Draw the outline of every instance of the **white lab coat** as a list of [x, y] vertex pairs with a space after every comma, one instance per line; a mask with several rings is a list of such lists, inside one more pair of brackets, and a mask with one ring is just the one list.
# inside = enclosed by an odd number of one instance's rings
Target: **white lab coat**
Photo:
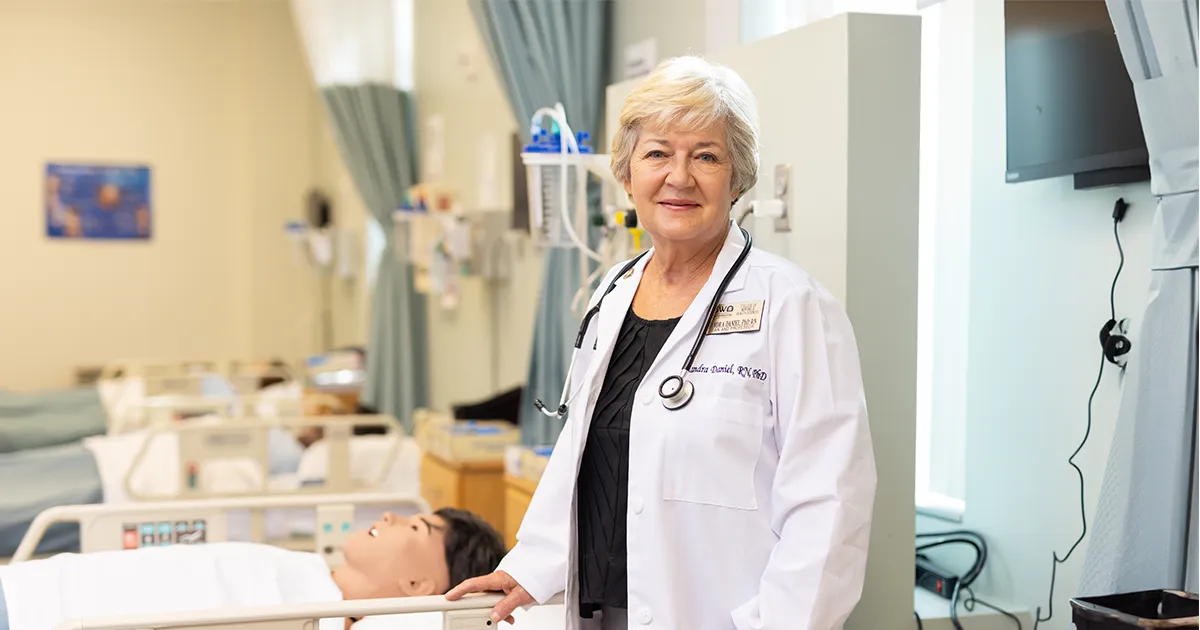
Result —
[[[707, 336], [689, 375], [696, 391], [689, 405], [675, 411], [665, 409], [658, 394], [659, 383], [680, 371], [718, 286], [741, 252], [744, 239], [734, 223], [710, 277], [675, 328], [638, 387], [631, 419], [627, 529], [629, 627], [672, 630], [839, 630], [860, 597], [863, 585], [876, 478], [856, 342], [844, 308], [823, 288], [791, 262], [754, 248], [726, 288], [722, 305], [765, 300], [760, 330]], [[616, 338], [651, 252], [607, 295], [579, 353], [568, 418], [519, 531], [517, 544], [500, 565], [540, 603], [565, 590], [568, 630], [579, 628], [576, 539], [576, 479], [590, 421]], [[611, 270], [590, 302], [594, 303], [621, 265]]]

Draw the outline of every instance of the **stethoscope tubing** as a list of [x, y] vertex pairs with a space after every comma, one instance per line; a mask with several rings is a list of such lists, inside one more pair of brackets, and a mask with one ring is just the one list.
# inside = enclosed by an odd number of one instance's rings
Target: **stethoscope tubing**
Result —
[[[731, 268], [724, 276], [708, 306], [701, 330], [696, 337], [679, 374], [666, 377], [659, 387], [659, 394], [667, 408], [673, 410], [678, 409], [687, 404], [693, 390], [686, 376], [692, 367], [713, 320], [722, 297], [733, 277], [742, 267], [752, 248], [752, 238], [748, 231], [739, 226], [745, 240], [742, 250]], [[596, 304], [584, 315], [575, 342], [558, 408], [552, 412], [546, 408], [540, 399], [534, 401], [536, 408], [544, 414], [560, 420], [565, 416], [569, 402], [577, 392], [570, 392], [570, 383], [578, 352], [581, 348], [591, 321], [600, 311], [605, 297], [614, 289], [616, 285], [650, 250], [640, 253], [620, 269], [614, 276]], [[664, 387], [667, 382], [678, 378], [680, 385], [674, 397], [664, 393]], [[684, 395], [688, 399], [679, 401]]]

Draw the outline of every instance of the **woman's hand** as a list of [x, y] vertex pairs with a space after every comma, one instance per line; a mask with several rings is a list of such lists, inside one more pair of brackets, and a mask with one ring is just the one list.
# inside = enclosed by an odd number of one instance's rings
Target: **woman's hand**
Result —
[[496, 571], [488, 575], [466, 580], [446, 593], [446, 598], [452, 601], [460, 599], [464, 594], [484, 592], [505, 592], [505, 597], [493, 607], [490, 617], [493, 623], [498, 624], [502, 619], [511, 625], [515, 623], [511, 613], [517, 608], [535, 603], [533, 597], [505, 571]]

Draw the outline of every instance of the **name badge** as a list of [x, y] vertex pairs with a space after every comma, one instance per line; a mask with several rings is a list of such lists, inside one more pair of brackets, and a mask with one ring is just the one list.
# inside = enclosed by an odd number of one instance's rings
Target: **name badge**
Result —
[[762, 314], [765, 302], [764, 300], [729, 304], [719, 304], [713, 319], [706, 333], [711, 335], [758, 331], [761, 327]]

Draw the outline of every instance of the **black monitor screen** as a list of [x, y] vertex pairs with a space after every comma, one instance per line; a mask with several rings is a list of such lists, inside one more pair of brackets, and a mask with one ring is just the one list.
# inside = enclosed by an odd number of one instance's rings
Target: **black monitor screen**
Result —
[[1005, 7], [1006, 33], [1007, 181], [1015, 182], [1146, 165], [1147, 153], [1133, 89], [1104, 0], [1007, 0]]

